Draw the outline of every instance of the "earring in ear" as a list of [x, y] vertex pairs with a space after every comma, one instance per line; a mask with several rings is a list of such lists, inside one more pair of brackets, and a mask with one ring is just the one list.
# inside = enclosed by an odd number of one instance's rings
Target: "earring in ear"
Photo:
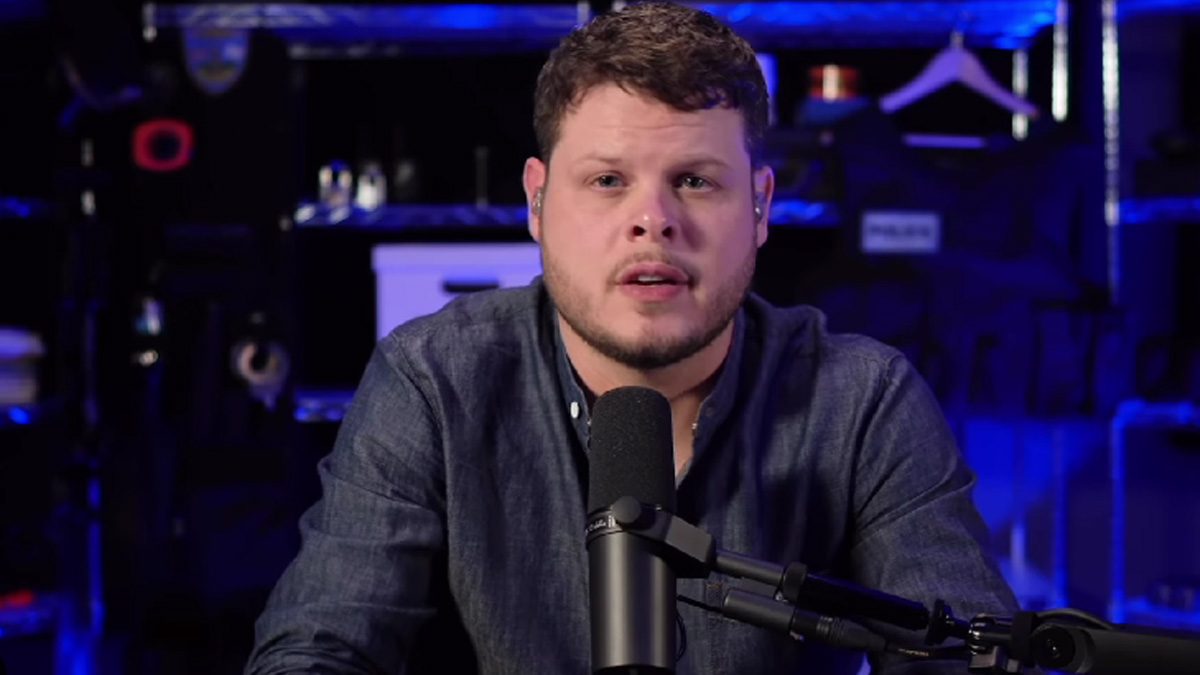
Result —
[[755, 204], [754, 208], [754, 212], [756, 221], [762, 220], [763, 216], [763, 212], [761, 206]]
[[543, 198], [544, 190], [540, 186], [535, 192], [532, 202], [531, 208], [534, 214], [540, 217], [543, 205]]

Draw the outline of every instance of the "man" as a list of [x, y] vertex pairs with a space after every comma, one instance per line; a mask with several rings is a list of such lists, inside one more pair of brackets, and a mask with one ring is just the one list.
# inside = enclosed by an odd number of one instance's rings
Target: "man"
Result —
[[[483, 674], [589, 674], [588, 573], [584, 537], [589, 406], [604, 392], [622, 385], [652, 386], [670, 401], [674, 424], [679, 516], [711, 533], [721, 548], [780, 563], [804, 561], [811, 569], [928, 603], [945, 598], [960, 615], [1014, 612], [1014, 599], [983, 551], [984, 528], [969, 499], [973, 478], [960, 459], [937, 404], [899, 353], [867, 339], [825, 333], [822, 316], [813, 308], [777, 309], [748, 293], [758, 248], [765, 242], [774, 177], [759, 153], [767, 120], [765, 86], [751, 47], [707, 14], [671, 4], [640, 4], [600, 17], [564, 39], [537, 80], [535, 124], [542, 158], [528, 160], [524, 172], [532, 236], [542, 247], [544, 276], [529, 287], [474, 294], [395, 330], [377, 346], [331, 455], [319, 464], [324, 496], [302, 519], [303, 549], [281, 580], [261, 618], [248, 672], [395, 673], [412, 660], [428, 661], [433, 672], [459, 672], [463, 650], [443, 647], [445, 633], [426, 628], [456, 626]], [[854, 673], [858, 659], [680, 605], [687, 648], [678, 665], [679, 673]], [[679, 593], [718, 605], [730, 580], [680, 580]], [[907, 666], [882, 659], [879, 673], [962, 673], [964, 662]], [[920, 634], [891, 633], [893, 638], [919, 642]]]

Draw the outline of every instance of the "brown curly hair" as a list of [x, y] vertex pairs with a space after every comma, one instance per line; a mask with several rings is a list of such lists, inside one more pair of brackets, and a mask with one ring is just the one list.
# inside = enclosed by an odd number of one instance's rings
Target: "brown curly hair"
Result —
[[598, 17], [567, 35], [551, 53], [538, 78], [535, 95], [534, 128], [542, 160], [548, 162], [559, 135], [562, 118], [592, 87], [613, 83], [628, 91], [648, 95], [678, 110], [688, 112], [724, 105], [742, 111], [747, 146], [754, 168], [760, 167], [762, 141], [768, 124], [768, 105], [766, 85], [753, 48], [741, 37], [710, 14], [693, 8], [668, 2], [642, 2]]

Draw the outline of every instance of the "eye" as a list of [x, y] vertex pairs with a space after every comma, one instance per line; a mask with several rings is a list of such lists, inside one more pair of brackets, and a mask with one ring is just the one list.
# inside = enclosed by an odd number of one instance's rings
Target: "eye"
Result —
[[620, 178], [613, 174], [606, 174], [599, 176], [593, 180], [593, 184], [599, 187], [607, 189], [618, 187], [620, 184]]
[[712, 183], [705, 178], [692, 174], [682, 176], [679, 182], [680, 185], [690, 190], [699, 190], [712, 187]]

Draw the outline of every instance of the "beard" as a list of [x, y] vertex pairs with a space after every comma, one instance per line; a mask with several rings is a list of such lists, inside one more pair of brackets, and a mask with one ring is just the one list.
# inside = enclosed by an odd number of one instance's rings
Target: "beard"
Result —
[[699, 325], [682, 336], [650, 335], [630, 339], [622, 337], [607, 329], [603, 318], [591, 308], [588, 300], [573, 283], [568, 275], [543, 245], [542, 256], [544, 281], [548, 292], [563, 320], [586, 344], [608, 358], [636, 370], [649, 371], [667, 367], [691, 357], [712, 343], [730, 324], [748, 293], [755, 271], [757, 249], [752, 245], [733, 275], [716, 288], [711, 303], [704, 308]]

